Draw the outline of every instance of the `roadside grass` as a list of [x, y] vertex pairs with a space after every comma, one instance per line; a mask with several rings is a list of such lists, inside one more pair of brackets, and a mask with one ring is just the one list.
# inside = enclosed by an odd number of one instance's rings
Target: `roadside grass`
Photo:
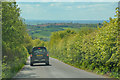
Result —
[[[11, 61], [8, 63], [7, 64], [3, 63], [2, 66], [2, 78], [11, 78], [15, 76], [24, 66], [26, 63], [27, 59], [26, 59], [22, 60], [16, 59], [15, 61]], [[29, 57], [29, 54], [27, 54], [27, 58]]]

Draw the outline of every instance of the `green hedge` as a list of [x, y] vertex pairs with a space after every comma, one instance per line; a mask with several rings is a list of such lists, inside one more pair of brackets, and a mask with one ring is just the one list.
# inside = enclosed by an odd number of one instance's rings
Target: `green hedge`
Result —
[[79, 34], [74, 32], [75, 31], [69, 30], [54, 32], [51, 37], [48, 47], [50, 53], [50, 57], [51, 56], [55, 58], [59, 59], [65, 62], [66, 63], [76, 66], [82, 69], [86, 69], [97, 72], [97, 73], [106, 74], [112, 77], [118, 78], [120, 74], [120, 68], [119, 70], [120, 64], [120, 55], [118, 43], [118, 20], [117, 18], [111, 19], [113, 18], [110, 18], [110, 22], [108, 24], [106, 21], [104, 22], [102, 27], [97, 29], [84, 28], [79, 31]]
[[16, 3], [17, 2], [2, 2], [2, 78], [10, 78], [14, 76], [23, 66], [25, 64], [28, 57], [28, 51], [31, 50], [32, 46], [32, 38], [30, 37], [26, 31], [26, 26], [23, 19], [20, 16], [20, 9]]

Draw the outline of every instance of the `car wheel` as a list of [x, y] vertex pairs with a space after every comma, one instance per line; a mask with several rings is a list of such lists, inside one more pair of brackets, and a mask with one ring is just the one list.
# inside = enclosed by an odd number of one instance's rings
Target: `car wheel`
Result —
[[31, 61], [30, 66], [33, 66], [33, 63]]
[[47, 60], [46, 65], [49, 65], [49, 61], [48, 62]]

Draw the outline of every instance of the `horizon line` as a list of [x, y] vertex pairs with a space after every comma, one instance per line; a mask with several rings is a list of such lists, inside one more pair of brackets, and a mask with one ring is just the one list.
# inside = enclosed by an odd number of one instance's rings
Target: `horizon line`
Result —
[[[25, 19], [25, 20], [35, 20], [35, 19]], [[76, 20], [71, 20], [71, 21], [76, 21]], [[83, 19], [83, 20], [87, 20], [87, 19]], [[106, 20], [109, 20], [109, 19], [106, 19]], [[53, 21], [52, 19], [51, 21]], [[55, 22], [56, 20], [54, 20]], [[68, 20], [66, 20], [67, 22]], [[82, 20], [82, 19], [81, 20]], [[89, 20], [90, 20], [90, 19]], [[59, 20], [60, 21], [60, 20]], [[64, 21], [65, 21], [65, 20]], [[70, 20], [69, 21], [70, 21]]]

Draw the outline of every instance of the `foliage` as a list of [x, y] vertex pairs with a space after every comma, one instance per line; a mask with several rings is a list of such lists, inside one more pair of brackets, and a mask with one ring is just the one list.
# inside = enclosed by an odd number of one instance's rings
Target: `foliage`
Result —
[[39, 39], [36, 39], [32, 41], [33, 45], [33, 47], [46, 47], [47, 46], [47, 42], [45, 42]]
[[50, 54], [52, 57], [57, 58], [69, 64], [76, 66], [80, 68], [85, 69], [96, 71], [97, 70], [96, 74], [97, 73], [108, 74], [109, 76], [118, 78], [120, 74], [120, 68], [119, 70], [120, 64], [120, 55], [118, 43], [118, 18], [113, 18], [115, 19], [110, 18], [110, 22], [106, 22], [106, 20], [103, 24], [103, 26], [99, 27], [98, 26], [98, 30], [96, 29], [90, 29], [89, 27], [83, 28], [82, 27], [78, 34], [70, 30], [60, 31], [52, 33], [48, 47]]
[[20, 7], [19, 9], [17, 4], [16, 6], [16, 2], [2, 2], [2, 58], [3, 60], [2, 65], [3, 63], [2, 68], [2, 78], [8, 78], [14, 76], [14, 74], [20, 70], [22, 68], [26, 61], [28, 56], [28, 51], [31, 49], [32, 45], [32, 40], [31, 38], [26, 31], [26, 27], [24, 26], [26, 26], [23, 20], [20, 16]]

